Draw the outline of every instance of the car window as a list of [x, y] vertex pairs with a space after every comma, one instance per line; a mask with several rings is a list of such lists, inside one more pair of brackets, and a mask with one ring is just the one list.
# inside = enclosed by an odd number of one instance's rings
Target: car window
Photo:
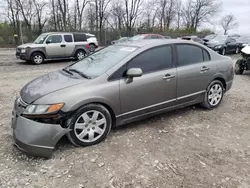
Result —
[[83, 42], [87, 41], [87, 37], [86, 34], [75, 33], [73, 34], [74, 38], [74, 41], [77, 42]]
[[51, 43], [61, 43], [62, 41], [62, 36], [60, 35], [52, 35], [48, 37], [46, 41], [49, 41]]
[[152, 36], [150, 34], [149, 36], [145, 36], [145, 39], [152, 39]]
[[203, 55], [202, 48], [199, 47], [194, 45], [180, 44], [179, 44], [175, 47], [177, 47], [178, 61], [178, 66], [183, 66], [192, 64], [196, 63], [203, 62]]
[[141, 68], [143, 72], [143, 73], [147, 73], [160, 70], [166, 69], [171, 67], [172, 63], [172, 50], [171, 46], [160, 46], [162, 47], [158, 47], [148, 50], [147, 51], [140, 54], [133, 59], [128, 63], [127, 69], [132, 68]]
[[152, 39], [160, 39], [160, 37], [156, 35], [152, 35], [151, 38]]
[[210, 56], [208, 52], [207, 51], [203, 49], [203, 57], [204, 61], [209, 61], [210, 60]]
[[73, 42], [73, 40], [72, 35], [64, 35], [64, 38], [65, 42], [69, 42], [67, 43]]

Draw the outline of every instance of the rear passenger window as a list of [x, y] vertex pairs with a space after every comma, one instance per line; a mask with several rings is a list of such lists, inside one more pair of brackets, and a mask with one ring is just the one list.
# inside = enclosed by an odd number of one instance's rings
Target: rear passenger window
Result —
[[127, 70], [130, 68], [141, 68], [143, 72], [143, 73], [147, 73], [155, 71], [159, 71], [164, 69], [171, 68], [172, 62], [172, 50], [171, 46], [164, 46], [160, 47], [154, 48], [140, 54], [130, 61], [128, 65]]
[[197, 63], [203, 62], [203, 53], [201, 48], [193, 45], [181, 44], [179, 45], [177, 45], [178, 62], [178, 66], [183, 66], [192, 64]]
[[87, 41], [87, 39], [86, 34], [80, 34], [76, 33], [78, 34], [73, 34], [74, 38], [74, 41], [77, 42], [82, 42]]
[[64, 35], [64, 38], [65, 42], [69, 42], [67, 43], [72, 42], [73, 42], [72, 35]]
[[210, 56], [208, 52], [205, 50], [203, 50], [203, 53], [204, 61], [209, 61], [210, 60]]

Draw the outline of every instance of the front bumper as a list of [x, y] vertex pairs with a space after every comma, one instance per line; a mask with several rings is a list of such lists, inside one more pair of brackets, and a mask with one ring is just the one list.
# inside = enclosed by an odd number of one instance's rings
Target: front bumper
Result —
[[63, 128], [58, 124], [47, 124], [34, 121], [15, 114], [15, 112], [14, 111], [12, 120], [13, 136], [15, 144], [18, 148], [30, 155], [34, 156], [45, 157], [47, 158], [50, 157], [57, 143], [63, 135], [64, 135], [71, 130]]
[[30, 60], [27, 54], [25, 53], [16, 52], [15, 56], [16, 54], [16, 58], [23, 60], [27, 60], [25, 61]]

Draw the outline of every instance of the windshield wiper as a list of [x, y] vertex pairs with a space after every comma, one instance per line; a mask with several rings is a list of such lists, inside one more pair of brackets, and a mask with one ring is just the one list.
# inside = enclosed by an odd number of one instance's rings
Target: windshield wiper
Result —
[[88, 79], [92, 79], [86, 75], [82, 72], [77, 70], [78, 69], [70, 69], [68, 70], [76, 73], [77, 73], [81, 76]]
[[67, 69], [68, 68], [63, 68], [62, 70], [71, 75], [72, 75], [74, 74]]

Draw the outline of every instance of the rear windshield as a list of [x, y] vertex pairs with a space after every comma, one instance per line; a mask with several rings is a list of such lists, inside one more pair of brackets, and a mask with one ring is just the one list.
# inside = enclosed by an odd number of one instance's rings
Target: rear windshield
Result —
[[99, 76], [117, 64], [123, 59], [130, 54], [134, 52], [137, 48], [135, 47], [113, 45], [107, 47], [92, 54], [88, 56], [82, 60], [74, 64], [69, 68], [74, 69], [76, 69], [89, 77], [94, 78]]

